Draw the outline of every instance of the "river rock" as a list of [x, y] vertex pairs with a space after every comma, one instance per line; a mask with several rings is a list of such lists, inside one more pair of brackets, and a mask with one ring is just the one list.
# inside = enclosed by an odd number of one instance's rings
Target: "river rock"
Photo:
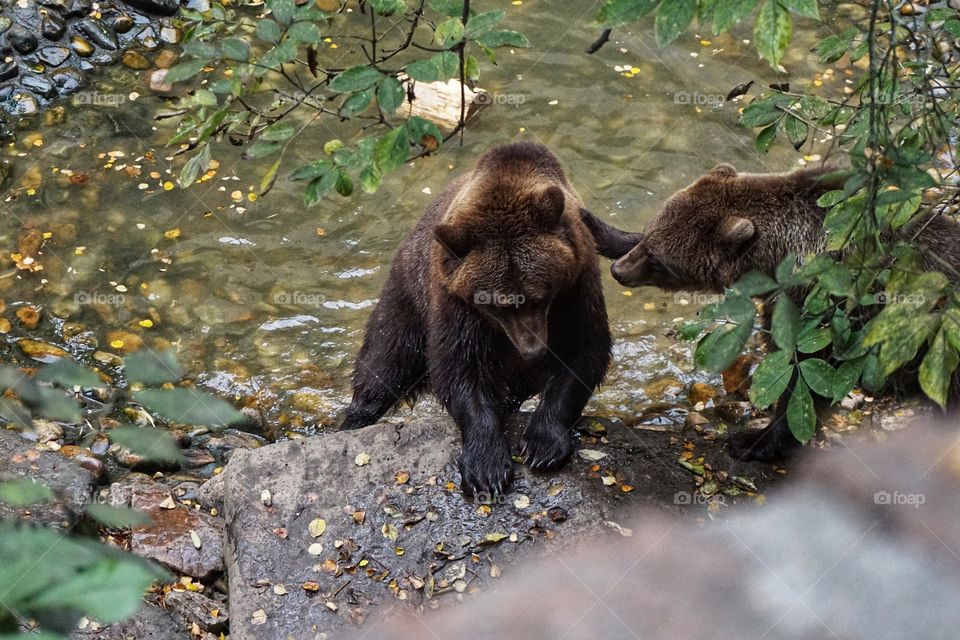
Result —
[[94, 53], [95, 49], [89, 41], [82, 37], [78, 36], [74, 36], [71, 40], [71, 46], [78, 56], [88, 57]]
[[26, 508], [16, 508], [0, 502], [0, 520], [18, 519], [49, 526], [66, 528], [73, 524], [89, 500], [96, 480], [94, 474], [83, 468], [78, 464], [53, 452], [38, 450], [34, 444], [26, 440], [14, 431], [0, 429], [0, 481], [21, 478], [38, 479], [51, 488], [56, 496], [55, 501]]
[[116, 36], [99, 22], [88, 18], [77, 23], [76, 28], [78, 32], [85, 36], [91, 41], [98, 46], [111, 51], [117, 50], [118, 46]]
[[25, 117], [35, 115], [39, 110], [39, 103], [33, 96], [24, 91], [16, 91], [11, 93], [4, 107], [12, 116]]
[[179, 0], [126, 0], [127, 4], [148, 13], [165, 16], [172, 16], [179, 10]]
[[55, 97], [57, 93], [53, 84], [43, 76], [32, 74], [24, 74], [20, 80], [21, 86], [35, 94], [47, 99]]
[[70, 94], [82, 85], [82, 76], [79, 71], [71, 67], [67, 67], [56, 70], [50, 75], [51, 81], [61, 94]]
[[227, 630], [229, 619], [228, 609], [225, 604], [200, 593], [186, 590], [172, 590], [164, 596], [164, 604], [182, 617], [187, 624], [191, 625], [196, 624], [201, 630], [211, 633], [219, 633]]
[[83, 640], [195, 640], [189, 630], [189, 625], [178, 615], [161, 607], [158, 603], [150, 602], [141, 607], [136, 614], [127, 620], [109, 625], [101, 625], [88, 621], [85, 627], [71, 634], [72, 639]]
[[37, 53], [38, 59], [45, 64], [52, 67], [58, 67], [70, 56], [70, 51], [68, 48], [59, 46], [48, 46], [40, 49]]
[[6, 36], [11, 46], [17, 51], [24, 54], [33, 52], [37, 47], [38, 43], [37, 36], [21, 25], [17, 24], [12, 27], [7, 31]]
[[170, 488], [156, 482], [144, 474], [132, 473], [127, 477], [111, 486], [107, 499], [111, 505], [139, 509], [154, 521], [151, 526], [134, 529], [130, 535], [130, 550], [139, 555], [154, 560], [178, 573], [187, 575], [202, 580], [210, 580], [223, 570], [223, 525], [222, 520], [178, 502], [171, 493]]
[[[605, 422], [605, 443], [589, 444], [591, 462], [578, 455], [561, 472], [535, 475], [519, 465], [512, 492], [488, 506], [466, 499], [460, 491], [456, 460], [460, 446], [459, 430], [448, 418], [433, 418], [397, 424], [381, 423], [364, 429], [274, 444], [255, 450], [237, 451], [226, 468], [224, 480], [232, 638], [340, 637], [347, 628], [368, 618], [377, 619], [391, 606], [461, 592], [474, 576], [484, 577], [522, 556], [531, 557], [582, 536], [594, 538], [617, 531], [625, 509], [647, 503], [671, 504], [677, 491], [690, 490], [691, 476], [671, 462], [678, 457], [681, 444], [672, 434], [631, 430], [619, 423]], [[617, 480], [610, 486], [593, 466]]]
[[56, 41], [64, 34], [66, 27], [66, 22], [62, 15], [56, 11], [49, 9], [43, 19], [41, 27], [42, 34], [48, 41]]

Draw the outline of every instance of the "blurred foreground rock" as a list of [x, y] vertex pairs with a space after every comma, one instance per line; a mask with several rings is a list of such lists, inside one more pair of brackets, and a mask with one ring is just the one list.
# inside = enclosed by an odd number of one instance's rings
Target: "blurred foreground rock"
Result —
[[684, 526], [661, 511], [646, 510], [629, 523], [634, 533], [629, 539], [584, 540], [576, 553], [565, 553], [512, 572], [495, 591], [441, 611], [410, 615], [410, 608], [374, 621], [355, 636], [372, 640], [456, 637], [473, 640], [513, 637], [544, 640], [565, 637], [583, 639], [630, 638], [743, 640], [747, 638], [868, 640], [955, 639], [960, 623], [960, 443], [952, 424], [952, 435], [913, 428], [881, 443], [805, 456], [800, 481], [768, 499], [766, 506], [698, 529]]
[[649, 505], [654, 513], [677, 508], [675, 496], [692, 490], [693, 475], [677, 463], [683, 441], [675, 434], [634, 429], [590, 418], [582, 449], [562, 472], [534, 475], [518, 464], [513, 492], [491, 506], [467, 500], [461, 495], [455, 461], [461, 445], [458, 430], [448, 418], [433, 418], [397, 424], [382, 423], [361, 430], [275, 444], [257, 450], [236, 452], [227, 467], [223, 481], [227, 538], [227, 568], [230, 586], [231, 638], [341, 638], [353, 625], [375, 625], [394, 603], [408, 609], [430, 607], [480, 591], [489, 591], [500, 575], [516, 571], [509, 566], [522, 557], [535, 566], [537, 558], [577, 541], [627, 534], [626, 520], [638, 505]]

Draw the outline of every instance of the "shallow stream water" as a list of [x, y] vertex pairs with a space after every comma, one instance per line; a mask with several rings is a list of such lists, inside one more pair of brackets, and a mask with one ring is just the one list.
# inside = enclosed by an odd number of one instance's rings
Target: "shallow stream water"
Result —
[[[12, 169], [0, 201], [0, 297], [6, 304], [8, 350], [22, 336], [55, 341], [83, 361], [92, 362], [94, 352], [121, 354], [141, 340], [150, 347], [172, 344], [196, 380], [246, 404], [256, 403], [279, 431], [310, 433], [336, 423], [349, 400], [349, 376], [366, 321], [386, 277], [391, 254], [435, 194], [492, 144], [534, 138], [554, 149], [590, 209], [620, 227], [639, 230], [665, 199], [722, 160], [744, 171], [784, 171], [818, 159], [825, 146], [807, 146], [797, 153], [784, 141], [763, 158], [754, 149], [752, 132], [735, 126], [743, 101], [723, 102], [733, 86], [752, 79], [760, 86], [788, 80], [796, 90], [821, 82], [829, 93], [842, 94], [847, 76], [821, 67], [809, 48], [845, 19], [843, 9], [822, 23], [798, 23], [783, 75], [772, 71], [747, 43], [749, 29], [721, 37], [690, 32], [662, 51], [657, 51], [651, 27], [615, 31], [613, 40], [592, 57], [583, 51], [599, 35], [589, 24], [597, 3], [525, 0], [520, 4], [500, 1], [483, 3], [507, 9], [507, 25], [526, 33], [534, 47], [528, 50], [500, 50], [498, 67], [484, 66], [481, 85], [493, 99], [469, 125], [462, 146], [454, 142], [387, 177], [379, 194], [330, 197], [312, 210], [302, 206], [301, 184], [281, 178], [267, 197], [253, 198], [261, 176], [272, 159], [241, 160], [238, 149], [222, 142], [213, 153], [220, 163], [216, 177], [184, 191], [174, 186], [182, 162], [165, 143], [174, 132], [173, 120], [154, 121], [154, 115], [171, 109], [147, 87], [144, 75], [119, 66], [100, 73], [77, 99], [19, 134], [18, 141], [0, 152]], [[648, 288], [626, 291], [603, 268], [605, 291], [615, 343], [612, 369], [587, 411], [633, 417], [656, 404], [682, 405], [693, 381], [718, 382], [693, 368], [690, 347], [667, 335], [679, 319], [694, 317], [698, 301]], [[48, 235], [40, 259], [42, 271], [17, 270], [9, 257], [32, 228]], [[310, 160], [328, 140], [343, 134], [317, 123], [294, 145], [288, 168]], [[22, 326], [14, 312], [23, 303], [39, 304], [45, 314], [37, 330]], [[427, 400], [416, 407], [417, 413], [439, 410]]]

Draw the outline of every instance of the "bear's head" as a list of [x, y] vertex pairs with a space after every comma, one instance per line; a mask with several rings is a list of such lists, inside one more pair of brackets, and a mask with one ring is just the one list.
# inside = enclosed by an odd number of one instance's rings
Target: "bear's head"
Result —
[[617, 281], [626, 286], [633, 287], [649, 285], [672, 291], [706, 291], [719, 293], [739, 279], [749, 268], [750, 261], [746, 257], [757, 238], [757, 227], [739, 205], [732, 188], [738, 172], [731, 165], [721, 164], [687, 188], [673, 195], [646, 228], [642, 240], [631, 250], [612, 265], [611, 271]]
[[547, 352], [549, 310], [558, 293], [573, 283], [581, 271], [583, 257], [591, 254], [583, 243], [586, 231], [577, 215], [567, 214], [568, 208], [578, 212], [578, 207], [558, 185], [547, 182], [533, 185], [499, 184], [467, 189], [467, 194], [453, 203], [441, 223], [434, 228], [435, 245], [435, 268], [441, 284], [449, 294], [465, 302], [503, 331], [520, 354], [527, 360], [539, 358]]

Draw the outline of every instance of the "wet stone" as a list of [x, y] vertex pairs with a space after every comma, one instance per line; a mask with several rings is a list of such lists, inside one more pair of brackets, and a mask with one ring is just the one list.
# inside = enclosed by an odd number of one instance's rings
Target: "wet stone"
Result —
[[82, 77], [79, 71], [70, 67], [55, 70], [50, 76], [50, 79], [61, 95], [75, 91], [82, 83]]
[[58, 67], [69, 57], [70, 51], [67, 47], [57, 46], [47, 46], [40, 49], [37, 53], [37, 58], [47, 66]]
[[37, 37], [29, 30], [19, 25], [16, 25], [9, 29], [6, 35], [11, 46], [19, 52], [24, 54], [32, 52], [37, 48], [38, 42]]
[[121, 60], [123, 64], [129, 68], [139, 70], [145, 70], [151, 68], [152, 66], [151, 62], [142, 53], [132, 50], [128, 50], [123, 53]]
[[20, 82], [21, 86], [29, 90], [35, 94], [47, 99], [51, 99], [57, 95], [56, 89], [51, 82], [42, 76], [32, 74], [28, 74], [21, 77]]
[[12, 115], [22, 117], [36, 114], [39, 110], [39, 104], [36, 99], [28, 93], [20, 91], [21, 92], [14, 92], [7, 101], [4, 108]]
[[180, 40], [180, 33], [176, 28], [170, 27], [163, 27], [160, 32], [160, 39], [167, 44], [177, 44]]
[[121, 14], [116, 17], [112, 22], [111, 26], [115, 33], [123, 34], [129, 31], [134, 26], [134, 20], [129, 15]]
[[116, 36], [108, 30], [99, 22], [92, 19], [86, 19], [79, 22], [76, 27], [78, 32], [85, 36], [91, 41], [102, 48], [113, 51], [118, 48]]
[[70, 0], [66, 14], [67, 16], [76, 17], [84, 16], [90, 13], [92, 9], [92, 0]]
[[56, 41], [64, 34], [66, 27], [66, 21], [60, 13], [51, 10], [46, 13], [43, 20], [41, 28], [43, 37], [51, 41]]
[[18, 72], [18, 67], [15, 60], [11, 60], [6, 62], [0, 62], [0, 83], [11, 79], [17, 76]]
[[90, 42], [79, 36], [74, 36], [71, 40], [71, 46], [78, 55], [84, 57], [89, 57], [96, 50]]
[[165, 16], [172, 16], [179, 10], [179, 0], [126, 0], [127, 4], [148, 13]]
[[4, 16], [0, 16], [0, 34], [4, 33], [12, 25], [12, 21], [8, 17]]

